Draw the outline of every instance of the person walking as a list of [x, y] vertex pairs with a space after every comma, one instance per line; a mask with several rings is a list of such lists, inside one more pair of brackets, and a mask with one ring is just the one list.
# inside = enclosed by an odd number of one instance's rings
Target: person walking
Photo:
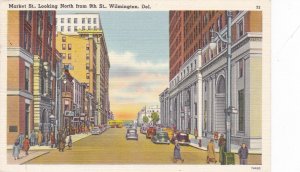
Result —
[[59, 145], [59, 150], [60, 152], [64, 152], [65, 145], [66, 141], [64, 140], [66, 140], [65, 135], [61, 130], [59, 133], [59, 140], [58, 145], [59, 143], [58, 147]]
[[51, 148], [55, 147], [55, 136], [53, 132], [51, 132], [50, 137], [50, 142]]
[[225, 139], [223, 134], [220, 135], [222, 136], [220, 136], [218, 144], [219, 148], [219, 163], [220, 161], [221, 165], [224, 165], [225, 163], [224, 159], [225, 153], [226, 149], [225, 151], [226, 145], [226, 139]]
[[175, 140], [174, 155], [174, 160], [173, 158], [174, 163], [177, 163], [178, 160], [181, 160], [182, 164], [184, 161], [185, 160], [181, 157], [180, 146], [178, 142], [178, 140]]
[[195, 139], [199, 138], [198, 137], [198, 131], [196, 127], [194, 130]]
[[23, 143], [23, 147], [22, 147], [26, 154], [27, 156], [28, 154], [28, 153], [30, 146], [30, 144], [27, 134]]
[[207, 156], [207, 163], [209, 164], [211, 162], [217, 163], [215, 162], [217, 162], [215, 158], [215, 150], [214, 141], [212, 138], [207, 146], [208, 155]]
[[71, 135], [69, 135], [68, 144], [68, 149], [70, 150], [72, 147], [72, 140]]
[[20, 142], [16, 141], [13, 146], [13, 149], [12, 154], [14, 158], [14, 160], [15, 160], [19, 159], [20, 149], [19, 143]]
[[40, 130], [38, 133], [37, 142], [38, 140], [38, 145], [41, 146], [43, 138], [42, 132]]
[[35, 144], [36, 135], [34, 131], [33, 129], [30, 135], [30, 146], [34, 146]]
[[18, 137], [18, 142], [21, 149], [23, 147], [23, 143], [25, 138], [24, 139], [24, 135], [21, 131]]
[[243, 165], [247, 165], [248, 153], [248, 149], [245, 143], [242, 143], [241, 147], [239, 148], [238, 153], [240, 160], [240, 164]]

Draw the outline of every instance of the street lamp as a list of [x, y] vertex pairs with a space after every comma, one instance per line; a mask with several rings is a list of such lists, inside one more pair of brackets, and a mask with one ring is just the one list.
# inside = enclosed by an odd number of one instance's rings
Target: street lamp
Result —
[[227, 44], [227, 69], [226, 86], [227, 90], [226, 99], [226, 107], [225, 112], [226, 116], [225, 120], [226, 136], [226, 146], [227, 152], [231, 152], [231, 117], [235, 110], [234, 109], [232, 106], [231, 93], [231, 55], [232, 57], [231, 48], [231, 33], [232, 17], [232, 13], [231, 11], [227, 11], [227, 38], [223, 38], [220, 33], [213, 31], [213, 29], [210, 31], [212, 35], [211, 39], [211, 43], [209, 45], [210, 49], [214, 50], [216, 47], [216, 43], [214, 40], [214, 34], [216, 34], [221, 41]]

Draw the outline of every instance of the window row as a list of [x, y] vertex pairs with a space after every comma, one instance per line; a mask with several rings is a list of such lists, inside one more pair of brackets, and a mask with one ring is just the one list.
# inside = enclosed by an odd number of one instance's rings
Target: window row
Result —
[[[75, 32], [79, 30], [87, 30], [85, 29], [90, 30], [97, 30], [100, 28], [96, 26], [91, 27], [93, 26], [84, 26], [80, 27], [76, 26], [66, 26], [66, 30], [65, 31], [65, 26], [60, 26], [60, 28], [56, 27], [56, 30], [59, 32], [63, 32], [67, 31], [69, 32], [73, 31]], [[61, 30], [58, 30], [59, 29]]]
[[[65, 23], [65, 19], [66, 21], [66, 23], [72, 23], [72, 20], [74, 24], [77, 24], [78, 23], [80, 19], [76, 18], [73, 18], [73, 21], [72, 18], [60, 18], [60, 23]], [[93, 20], [93, 24], [97, 24], [97, 18], [81, 18], [81, 23], [84, 24], [86, 23], [86, 20], [88, 24], [92, 24], [92, 20]], [[57, 22], [57, 17], [56, 20]]]

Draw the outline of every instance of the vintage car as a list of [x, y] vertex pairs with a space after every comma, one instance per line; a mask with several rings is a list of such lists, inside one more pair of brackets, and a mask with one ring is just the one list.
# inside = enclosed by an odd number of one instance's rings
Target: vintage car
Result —
[[170, 139], [172, 138], [174, 134], [174, 130], [171, 128], [163, 128], [163, 131], [167, 132]]
[[92, 131], [91, 129], [91, 134], [94, 135], [98, 135], [102, 132], [101, 131], [99, 127], [93, 127]]
[[140, 133], [144, 134], [148, 133], [147, 132], [148, 127], [147, 126], [144, 126], [140, 127]]
[[184, 132], [177, 132], [176, 134], [175, 132], [171, 140], [171, 141], [174, 145], [176, 139], [177, 141], [178, 139], [178, 143], [181, 145], [189, 145], [190, 141], [189, 138], [189, 134], [188, 134]]
[[151, 139], [156, 133], [156, 128], [154, 127], [150, 127], [147, 129], [146, 138], [150, 138]]
[[138, 140], [138, 136], [137, 131], [136, 129], [127, 129], [126, 136], [126, 140], [132, 139], [137, 140]]
[[167, 132], [157, 132], [156, 135], [153, 136], [151, 140], [153, 143], [162, 144], [170, 144], [170, 142], [169, 137]]

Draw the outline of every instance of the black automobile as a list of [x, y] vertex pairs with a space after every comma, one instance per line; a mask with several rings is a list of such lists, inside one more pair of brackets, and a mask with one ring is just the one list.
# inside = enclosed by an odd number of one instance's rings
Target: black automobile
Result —
[[188, 134], [184, 132], [176, 132], [178, 133], [174, 134], [173, 139], [172, 137], [171, 141], [174, 145], [176, 139], [177, 141], [178, 139], [178, 143], [182, 145], [189, 145], [190, 143], [189, 134]]
[[126, 140], [133, 139], [134, 140], [138, 140], [138, 136], [137, 131], [136, 129], [129, 128], [131, 129], [127, 129], [126, 136]]
[[151, 140], [153, 143], [162, 144], [170, 144], [170, 140], [167, 132], [166, 132], [160, 131], [162, 132], [158, 132], [153, 136]]

